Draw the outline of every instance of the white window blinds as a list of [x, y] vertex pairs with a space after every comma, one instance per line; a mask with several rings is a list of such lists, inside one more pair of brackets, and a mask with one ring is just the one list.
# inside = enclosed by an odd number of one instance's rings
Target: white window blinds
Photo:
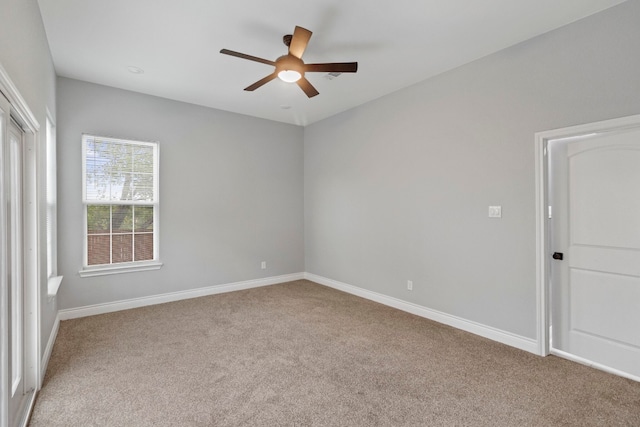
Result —
[[157, 143], [130, 141], [87, 135], [83, 135], [84, 163], [84, 192], [83, 197], [85, 203], [125, 204], [149, 204], [158, 202], [157, 151]]

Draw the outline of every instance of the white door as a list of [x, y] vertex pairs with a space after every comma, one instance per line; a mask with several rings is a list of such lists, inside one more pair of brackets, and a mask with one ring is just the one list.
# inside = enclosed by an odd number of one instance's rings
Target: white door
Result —
[[3, 345], [7, 350], [3, 352], [3, 373], [7, 375], [3, 385], [3, 398], [2, 407], [6, 409], [6, 418], [0, 420], [0, 424], [6, 423], [9, 427], [18, 425], [24, 417], [28, 399], [25, 387], [25, 323], [23, 227], [22, 197], [23, 193], [23, 160], [24, 132], [9, 117], [9, 109], [3, 97], [0, 107], [0, 125], [1, 129], [0, 136], [1, 147], [0, 154], [0, 184], [2, 191], [0, 210], [1, 231], [0, 246], [2, 273], [0, 280], [2, 287], [2, 304], [6, 311], [2, 322], [4, 339]]
[[595, 135], [582, 139], [549, 143], [549, 197], [553, 218], [550, 222], [550, 242], [552, 251], [557, 252], [551, 262], [551, 351], [557, 350], [636, 377], [640, 377], [640, 127]]

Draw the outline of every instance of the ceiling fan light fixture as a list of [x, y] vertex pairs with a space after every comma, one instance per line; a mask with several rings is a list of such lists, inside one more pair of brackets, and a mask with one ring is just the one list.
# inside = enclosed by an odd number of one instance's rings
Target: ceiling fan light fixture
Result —
[[295, 70], [283, 70], [278, 73], [278, 77], [283, 81], [288, 83], [292, 83], [296, 82], [302, 77], [301, 73]]
[[284, 82], [292, 83], [296, 82], [309, 99], [319, 94], [317, 90], [305, 77], [305, 73], [310, 72], [321, 72], [332, 73], [337, 75], [344, 72], [356, 73], [357, 69], [357, 62], [345, 63], [327, 63], [305, 64], [302, 57], [310, 39], [312, 32], [296, 25], [293, 35], [286, 35], [283, 39], [284, 43], [288, 48], [288, 53], [279, 57], [274, 61], [269, 60], [225, 49], [220, 50], [220, 53], [269, 65], [274, 66], [275, 70], [270, 74], [245, 88], [244, 91], [253, 91], [276, 78], [280, 78]]

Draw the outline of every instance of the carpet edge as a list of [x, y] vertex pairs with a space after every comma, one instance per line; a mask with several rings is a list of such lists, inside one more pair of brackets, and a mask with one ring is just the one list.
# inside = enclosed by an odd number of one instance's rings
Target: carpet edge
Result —
[[304, 279], [304, 272], [289, 274], [226, 284], [216, 285], [175, 292], [98, 304], [67, 309], [62, 309], [58, 311], [59, 320], [67, 320], [119, 311], [194, 298], [272, 285], [292, 281]]
[[456, 328], [513, 347], [538, 355], [539, 355], [539, 345], [537, 340], [529, 338], [459, 317], [385, 295], [331, 279], [310, 273], [305, 272], [304, 278], [313, 282], [373, 301], [394, 308]]

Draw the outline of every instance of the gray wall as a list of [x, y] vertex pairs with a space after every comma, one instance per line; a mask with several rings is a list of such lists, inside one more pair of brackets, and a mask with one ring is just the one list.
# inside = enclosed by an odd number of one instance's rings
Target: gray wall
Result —
[[[59, 302], [61, 309], [77, 307], [304, 271], [303, 204], [303, 128], [64, 78], [58, 78], [58, 142], [59, 264], [65, 279], [60, 291]], [[84, 278], [77, 276], [83, 260], [83, 243], [81, 191], [81, 133], [145, 140], [157, 140], [160, 144], [160, 260], [165, 264], [160, 270]], [[260, 270], [260, 261], [267, 261], [267, 270]]]
[[[634, 0], [310, 126], [305, 129], [61, 78], [58, 83], [60, 273], [66, 276], [60, 295], [60, 308], [70, 308], [302, 271], [317, 274], [530, 338], [535, 338], [535, 231], [534, 132], [640, 113], [640, 2]], [[161, 270], [81, 279], [77, 274], [82, 262], [82, 225], [80, 136], [82, 132], [160, 141], [161, 172]], [[487, 219], [488, 205], [502, 205], [503, 219]], [[414, 281], [414, 291], [406, 291], [406, 280]], [[259, 270], [261, 260], [269, 262], [269, 270]]]
[[[0, 9], [0, 63], [8, 74], [41, 126], [41, 135], [36, 146], [40, 172], [44, 171], [45, 159], [45, 123], [48, 108], [55, 121], [56, 108], [55, 93], [55, 73], [38, 5], [36, 0], [3, 0]], [[55, 299], [50, 300], [47, 296], [47, 282], [46, 233], [42, 232], [39, 239], [39, 252], [40, 270], [39, 283], [41, 291], [41, 348], [44, 353], [57, 313], [57, 304]], [[45, 173], [40, 173], [38, 177], [40, 203], [45, 203]], [[38, 217], [40, 230], [46, 230], [44, 208]]]
[[[536, 38], [305, 128], [305, 255], [306, 271], [530, 338], [536, 337], [534, 132], [640, 113], [640, 2], [633, 0], [545, 35]], [[487, 218], [488, 205], [502, 205], [503, 219]], [[406, 280], [413, 280], [414, 291], [406, 291]]]

